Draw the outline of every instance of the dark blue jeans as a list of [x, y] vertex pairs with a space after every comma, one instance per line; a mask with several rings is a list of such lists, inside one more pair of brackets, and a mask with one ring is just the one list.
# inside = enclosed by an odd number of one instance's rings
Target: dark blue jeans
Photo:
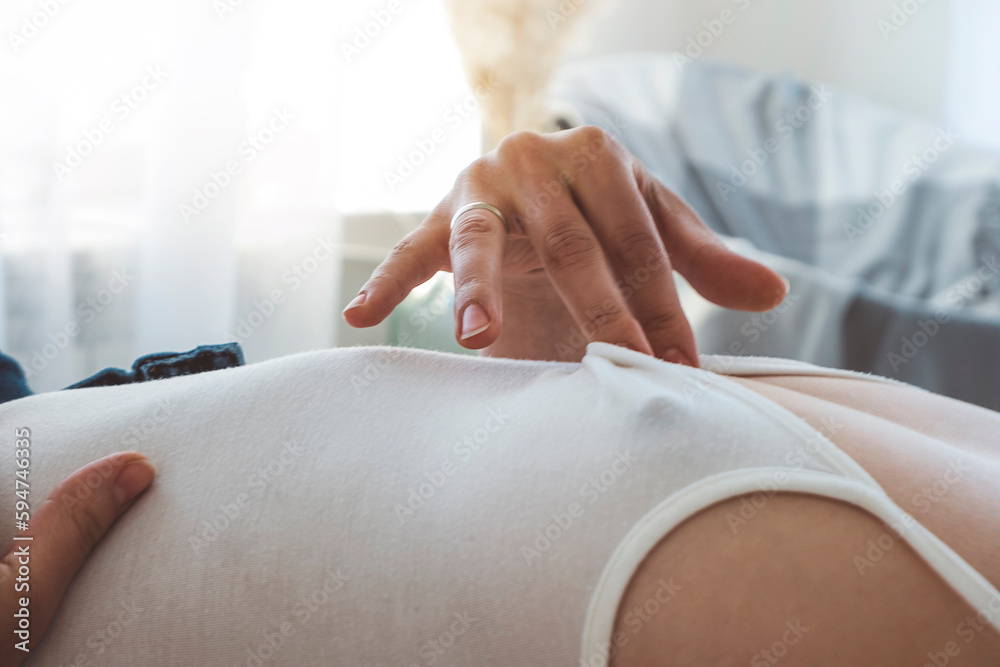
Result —
[[[243, 351], [237, 342], [226, 344], [202, 346], [184, 353], [157, 353], [144, 356], [134, 362], [131, 370], [107, 368], [66, 388], [71, 389], [138, 383], [229, 368], [244, 365]], [[12, 358], [0, 352], [0, 404], [32, 395], [22, 367]]]

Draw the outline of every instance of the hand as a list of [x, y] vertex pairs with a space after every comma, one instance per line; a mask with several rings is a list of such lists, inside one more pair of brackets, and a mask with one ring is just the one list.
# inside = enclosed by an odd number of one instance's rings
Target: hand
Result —
[[17, 636], [23, 626], [16, 614], [24, 614], [22, 601], [27, 600], [27, 620], [30, 637], [24, 648], [35, 649], [45, 633], [71, 581], [91, 551], [118, 517], [122, 515], [157, 474], [149, 460], [139, 454], [130, 452], [111, 455], [85, 466], [66, 479], [33, 514], [30, 520], [30, 531], [18, 534], [34, 536], [32, 541], [16, 541], [0, 563], [0, 609], [3, 644], [0, 648], [0, 664], [12, 667], [21, 663], [29, 654], [17, 646], [26, 636]]
[[[697, 366], [697, 352], [693, 332], [682, 311], [671, 270], [676, 269], [707, 299], [723, 307], [755, 311], [769, 310], [780, 303], [788, 291], [785, 281], [770, 269], [730, 251], [682, 200], [651, 176], [642, 164], [609, 135], [596, 127], [583, 127], [547, 135], [520, 132], [507, 137], [493, 152], [475, 161], [460, 174], [452, 190], [417, 229], [399, 244], [373, 274], [343, 315], [353, 327], [378, 325], [414, 288], [441, 270], [455, 273], [456, 340], [469, 349], [491, 348], [492, 353], [535, 358], [557, 358], [556, 345], [566, 337], [562, 322], [573, 323], [584, 340], [619, 344], [673, 362]], [[452, 232], [450, 224], [453, 213], [469, 202], [488, 202], [503, 212], [511, 229], [506, 233], [499, 218], [487, 210], [473, 210], [463, 215]], [[519, 335], [501, 337], [502, 330], [512, 324]], [[528, 298], [534, 304], [524, 307], [514, 301]], [[505, 309], [517, 319], [504, 324]]]

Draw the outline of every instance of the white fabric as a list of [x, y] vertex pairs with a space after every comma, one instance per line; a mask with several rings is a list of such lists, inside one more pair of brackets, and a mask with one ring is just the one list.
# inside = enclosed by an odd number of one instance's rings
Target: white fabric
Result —
[[[316, 352], [233, 369], [143, 384], [38, 395], [0, 406], [3, 429], [31, 428], [33, 503], [37, 502], [71, 471], [103, 455], [131, 448], [145, 453], [158, 465], [161, 476], [103, 540], [75, 579], [45, 641], [26, 665], [67, 665], [84, 658], [103, 665], [364, 665], [578, 665], [584, 629], [588, 643], [606, 639], [618, 592], [642, 554], [674, 524], [709, 502], [771, 485], [801, 490], [855, 502], [888, 520], [901, 512], [862, 469], [813, 429], [775, 404], [713, 373], [673, 365], [607, 344], [591, 344], [582, 364], [496, 360], [411, 350], [360, 348]], [[917, 528], [903, 534], [972, 605], [1000, 599], [1000, 594], [945, 546]], [[4, 462], [0, 506], [13, 507], [13, 461]], [[0, 513], [0, 540], [12, 536], [12, 512]], [[741, 360], [740, 372], [755, 372], [751, 360]], [[663, 515], [664, 506], [684, 509]]]

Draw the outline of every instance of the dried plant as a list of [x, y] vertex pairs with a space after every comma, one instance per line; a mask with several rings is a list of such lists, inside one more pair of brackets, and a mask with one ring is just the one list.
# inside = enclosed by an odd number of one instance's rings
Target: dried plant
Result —
[[493, 90], [481, 100], [488, 149], [509, 133], [520, 130], [540, 131], [548, 119], [546, 104], [547, 87], [559, 60], [559, 55], [584, 7], [595, 0], [443, 0], [450, 15], [451, 29], [462, 56], [467, 77], [475, 90]]

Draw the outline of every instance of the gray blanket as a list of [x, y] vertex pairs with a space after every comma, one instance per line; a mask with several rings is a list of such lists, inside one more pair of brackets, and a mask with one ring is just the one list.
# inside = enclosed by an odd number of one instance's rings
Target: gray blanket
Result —
[[613, 133], [666, 184], [685, 198], [714, 230], [791, 279], [791, 297], [775, 311], [761, 315], [733, 312], [686, 299], [703, 352], [783, 357], [886, 376], [994, 409], [1000, 407], [1000, 155], [964, 143], [955, 132], [818, 83], [765, 75], [733, 66], [702, 61], [680, 62], [667, 53], [612, 57], [568, 66], [559, 74], [552, 97], [570, 105], [580, 122], [599, 125]]

